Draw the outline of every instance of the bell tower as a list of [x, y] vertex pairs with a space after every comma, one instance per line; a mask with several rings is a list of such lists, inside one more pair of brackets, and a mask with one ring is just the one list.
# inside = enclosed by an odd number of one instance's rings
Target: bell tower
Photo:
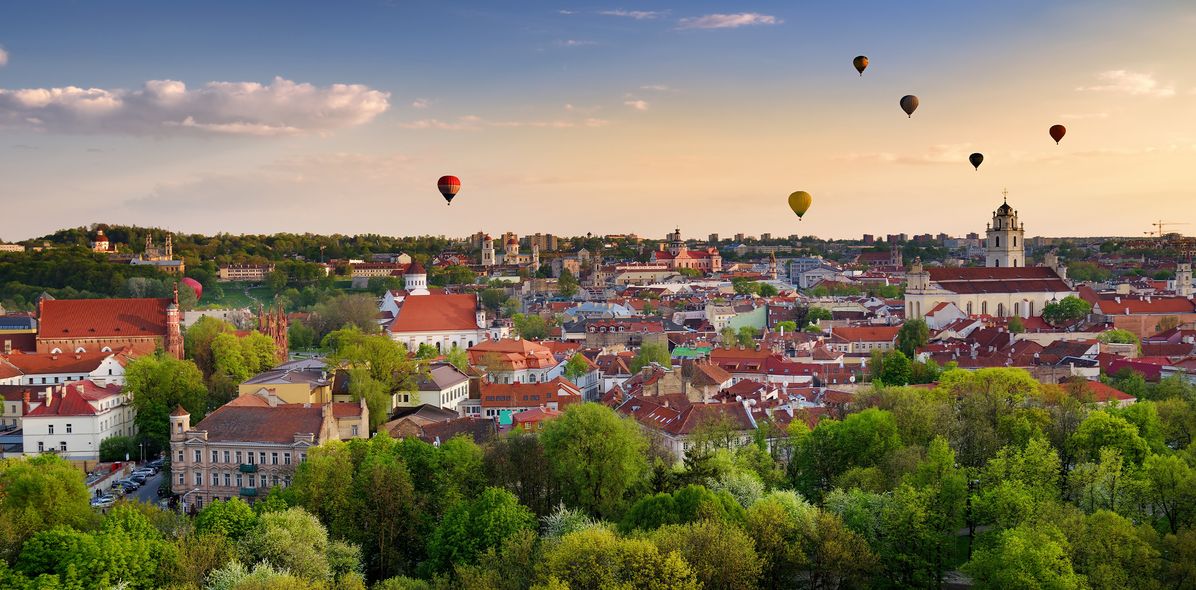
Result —
[[1006, 200], [993, 214], [992, 222], [986, 227], [986, 267], [1021, 267], [1025, 265], [1024, 250], [1024, 226], [1018, 222], [1017, 211], [1012, 209], [1007, 202], [1007, 191], [1001, 191]]

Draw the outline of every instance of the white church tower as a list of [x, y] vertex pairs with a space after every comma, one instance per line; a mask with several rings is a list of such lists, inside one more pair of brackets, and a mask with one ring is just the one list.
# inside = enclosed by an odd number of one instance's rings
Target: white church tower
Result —
[[[994, 212], [992, 221], [986, 229], [986, 267], [1025, 267], [1024, 246], [1024, 226], [1018, 223], [1017, 212], [1009, 206], [1007, 200]], [[1007, 190], [1001, 193], [1007, 197]]]

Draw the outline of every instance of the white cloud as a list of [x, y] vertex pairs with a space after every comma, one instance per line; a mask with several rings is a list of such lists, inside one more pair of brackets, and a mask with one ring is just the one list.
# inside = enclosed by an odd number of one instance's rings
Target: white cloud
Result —
[[918, 154], [882, 152], [864, 153], [851, 153], [841, 157], [840, 159], [851, 161], [872, 161], [888, 163], [921, 165], [932, 164], [968, 164], [968, 155], [974, 151], [971, 143], [963, 143], [961, 144], [939, 144], [930, 146], [924, 153]]
[[677, 90], [667, 85], [659, 84], [652, 84], [650, 85], [644, 85], [640, 87], [641, 90], [661, 92], [672, 92]]
[[137, 90], [66, 87], [58, 88], [0, 89], [0, 127], [32, 128], [40, 131], [69, 133], [105, 133], [135, 135], [176, 135], [180, 134], [270, 136], [323, 132], [367, 123], [389, 108], [389, 94], [363, 85], [337, 84], [321, 87], [276, 77], [269, 85], [252, 82], [211, 82], [191, 90], [183, 82], [170, 80], [150, 80]]
[[1164, 84], [1155, 79], [1154, 75], [1149, 73], [1133, 72], [1126, 70], [1109, 70], [1096, 75], [1102, 84], [1091, 86], [1081, 86], [1076, 89], [1082, 91], [1116, 92], [1139, 96], [1170, 97], [1175, 95], [1175, 88], [1172, 83]]
[[578, 14], [576, 13], [578, 12], [570, 10], [563, 9], [556, 11], [559, 13], [557, 14], [566, 15], [571, 15]]
[[647, 101], [636, 99], [631, 99], [623, 101], [625, 105], [635, 110], [641, 111], [645, 111], [649, 109], [649, 104]]
[[[454, 120], [448, 121], [437, 119], [425, 119], [400, 123], [403, 128], [420, 130], [429, 129], [456, 131], [474, 131], [489, 128], [552, 128], [556, 129], [577, 128], [592, 128], [608, 126], [609, 121], [597, 118], [588, 118], [577, 120], [568, 119], [538, 120], [523, 121], [519, 120], [490, 120], [474, 115], [465, 115]], [[571, 110], [567, 105], [566, 110]]]
[[417, 98], [412, 102], [410, 106], [417, 109], [423, 109], [427, 108], [430, 104], [430, 100], [425, 98]]
[[558, 40], [556, 45], [563, 47], [570, 47], [591, 46], [597, 43], [593, 41], [585, 40], [568, 39], [566, 40]]
[[648, 20], [662, 17], [666, 15], [668, 11], [643, 11], [635, 10], [631, 11], [620, 9], [615, 10], [609, 10], [601, 11], [597, 14], [604, 15], [631, 18], [635, 20]]
[[8, 53], [0, 46], [0, 67], [5, 66], [8, 62]]
[[1060, 115], [1060, 118], [1065, 119], [1077, 120], [1088, 119], [1105, 119], [1111, 115], [1107, 112], [1093, 112], [1089, 113], [1065, 113]]
[[774, 16], [755, 13], [738, 13], [734, 14], [713, 14], [697, 17], [684, 18], [679, 21], [678, 29], [713, 29], [736, 28], [744, 26], [761, 25], [773, 25], [782, 23], [782, 20]]

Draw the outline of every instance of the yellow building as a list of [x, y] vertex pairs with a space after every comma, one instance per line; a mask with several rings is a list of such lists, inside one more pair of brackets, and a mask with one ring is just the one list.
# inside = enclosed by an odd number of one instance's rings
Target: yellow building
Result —
[[304, 359], [285, 363], [248, 379], [239, 386], [239, 396], [256, 395], [284, 404], [323, 404], [332, 402], [332, 379], [323, 362], [319, 360]]

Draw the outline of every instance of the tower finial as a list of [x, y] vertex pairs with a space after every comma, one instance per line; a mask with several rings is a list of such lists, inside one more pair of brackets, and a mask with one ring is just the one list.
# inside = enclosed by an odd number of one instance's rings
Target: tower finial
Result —
[[1007, 188], [1003, 188], [1002, 193], [1004, 202], [1007, 203], [1007, 195], [1008, 193]]

